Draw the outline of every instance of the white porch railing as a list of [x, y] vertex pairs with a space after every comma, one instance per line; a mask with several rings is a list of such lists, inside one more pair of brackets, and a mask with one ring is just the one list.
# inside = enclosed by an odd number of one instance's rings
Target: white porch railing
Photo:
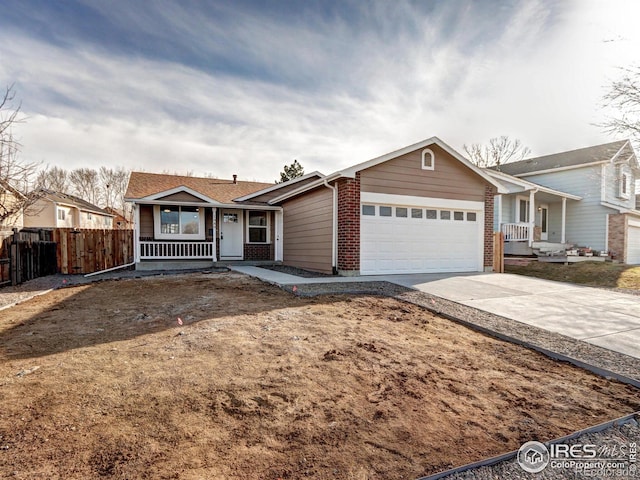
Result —
[[528, 223], [503, 223], [501, 226], [501, 230], [504, 235], [505, 241], [528, 241], [531, 230], [531, 225]]
[[183, 242], [161, 241], [140, 241], [140, 259], [214, 259], [214, 244], [211, 242]]

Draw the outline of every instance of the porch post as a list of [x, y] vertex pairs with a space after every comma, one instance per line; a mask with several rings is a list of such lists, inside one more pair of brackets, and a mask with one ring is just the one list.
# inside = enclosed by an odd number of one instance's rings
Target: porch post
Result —
[[211, 261], [215, 262], [217, 261], [217, 257], [216, 253], [217, 247], [217, 238], [216, 217], [217, 209], [216, 207], [212, 207], [212, 246], [213, 252], [212, 250], [213, 260]]
[[502, 231], [502, 195], [498, 195], [496, 196], [497, 202], [496, 201], [497, 215], [497, 224], [498, 228], [497, 229], [498, 231]]
[[275, 242], [275, 254], [274, 261], [283, 261], [283, 213], [281, 209], [280, 211], [274, 212], [275, 222], [275, 233], [276, 237]]
[[140, 206], [138, 203], [134, 203], [133, 207], [134, 223], [134, 229], [133, 233], [134, 237], [134, 259], [135, 263], [140, 263]]
[[561, 237], [561, 243], [566, 243], [566, 204], [567, 200], [565, 196], [562, 199], [562, 206]]
[[533, 240], [534, 236], [535, 216], [535, 196], [536, 190], [531, 190], [529, 196], [529, 234], [528, 247], [532, 247]]

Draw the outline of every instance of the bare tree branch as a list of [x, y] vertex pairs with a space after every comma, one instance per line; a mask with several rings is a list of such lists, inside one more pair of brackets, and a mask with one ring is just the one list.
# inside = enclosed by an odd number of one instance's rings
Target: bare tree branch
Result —
[[488, 146], [476, 143], [469, 146], [465, 144], [463, 147], [472, 163], [482, 168], [495, 167], [500, 171], [500, 166], [511, 161], [518, 161], [523, 159], [530, 154], [531, 150], [527, 147], [524, 147], [519, 139], [511, 139], [507, 136], [490, 138]]

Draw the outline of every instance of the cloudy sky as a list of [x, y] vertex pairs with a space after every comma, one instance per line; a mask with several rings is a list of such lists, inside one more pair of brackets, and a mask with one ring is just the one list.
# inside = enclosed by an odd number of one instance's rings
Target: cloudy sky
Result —
[[240, 179], [274, 181], [283, 166], [298, 158], [306, 170], [327, 173], [436, 135], [461, 152], [464, 143], [485, 142], [492, 136], [506, 135], [523, 140], [535, 156], [614, 140], [596, 126], [606, 115], [600, 106], [607, 84], [620, 75], [619, 68], [640, 64], [640, 3], [636, 0], [489, 1], [455, 0], [229, 1], [3, 0], [0, 21], [0, 86], [13, 84], [26, 121], [14, 130], [23, 145], [22, 160], [70, 168], [107, 165], [156, 172], [211, 174], [226, 179], [236, 172]]

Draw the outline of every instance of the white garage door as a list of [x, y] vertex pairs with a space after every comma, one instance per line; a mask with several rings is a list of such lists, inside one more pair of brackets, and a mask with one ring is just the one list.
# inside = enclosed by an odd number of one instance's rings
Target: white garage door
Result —
[[[369, 203], [363, 198], [361, 209], [361, 275], [380, 274], [458, 272], [483, 271], [483, 210], [479, 208], [482, 202], [454, 202], [451, 206], [447, 206], [445, 201], [433, 202], [440, 205], [423, 207], [409, 204]], [[460, 208], [463, 206], [475, 208]]]
[[640, 264], [640, 221], [630, 220], [629, 223], [627, 241], [627, 256], [626, 263], [631, 264]]

